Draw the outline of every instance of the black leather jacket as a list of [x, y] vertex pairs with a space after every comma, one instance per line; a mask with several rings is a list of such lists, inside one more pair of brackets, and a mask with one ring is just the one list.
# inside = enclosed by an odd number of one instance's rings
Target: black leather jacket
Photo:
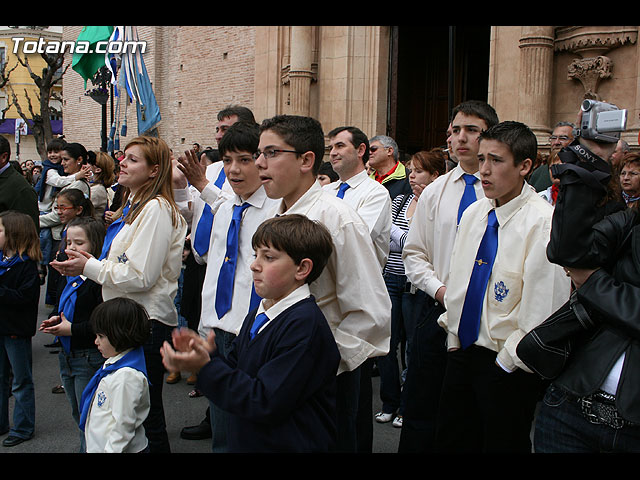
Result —
[[560, 265], [574, 267], [599, 268], [577, 291], [578, 297], [597, 325], [589, 339], [574, 351], [567, 367], [553, 383], [577, 396], [588, 395], [598, 390], [620, 355], [625, 352], [625, 359], [616, 395], [617, 408], [624, 419], [640, 424], [640, 213], [635, 209], [621, 208], [610, 203], [601, 207], [605, 192], [604, 186], [607, 182], [606, 163], [588, 165], [579, 158], [572, 164], [571, 153], [577, 158], [576, 151], [563, 151], [565, 164], [553, 171], [561, 180], [560, 191], [553, 219], [551, 237], [547, 250], [549, 260]]

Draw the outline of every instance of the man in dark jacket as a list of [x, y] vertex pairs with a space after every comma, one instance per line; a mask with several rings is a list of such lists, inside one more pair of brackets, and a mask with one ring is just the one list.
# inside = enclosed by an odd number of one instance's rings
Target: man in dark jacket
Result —
[[35, 225], [39, 232], [39, 213], [36, 193], [32, 185], [14, 168], [9, 163], [11, 151], [9, 142], [4, 136], [0, 136], [0, 211], [15, 210], [26, 214], [33, 218]]
[[640, 320], [640, 215], [636, 208], [620, 208], [617, 197], [610, 195], [611, 166], [607, 160], [615, 147], [615, 142], [603, 143], [580, 137], [560, 153], [562, 164], [553, 167], [553, 175], [561, 179], [560, 190], [554, 213], [551, 236], [547, 250], [548, 260], [564, 266], [576, 289], [578, 301], [583, 305], [595, 325], [586, 338], [575, 343], [567, 366], [549, 387], [537, 419], [534, 443], [536, 452], [636, 452], [640, 450]]

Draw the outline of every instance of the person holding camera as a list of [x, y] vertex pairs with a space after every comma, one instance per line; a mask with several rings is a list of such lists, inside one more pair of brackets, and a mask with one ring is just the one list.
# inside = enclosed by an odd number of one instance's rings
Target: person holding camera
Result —
[[576, 140], [560, 152], [561, 164], [552, 166], [554, 176], [560, 178], [560, 191], [555, 208], [550, 241], [546, 250], [549, 261], [563, 266], [573, 282], [577, 301], [589, 315], [591, 327], [571, 339], [571, 351], [566, 366], [548, 387], [536, 421], [534, 447], [536, 452], [640, 452], [640, 398], [638, 391], [640, 375], [640, 215], [637, 208], [626, 208], [614, 186], [619, 180], [611, 175], [609, 159], [626, 124], [626, 111], [606, 103], [587, 100], [583, 103]]

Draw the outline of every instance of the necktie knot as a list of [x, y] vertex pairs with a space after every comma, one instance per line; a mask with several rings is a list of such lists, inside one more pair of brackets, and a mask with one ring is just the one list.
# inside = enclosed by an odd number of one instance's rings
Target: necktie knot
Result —
[[457, 218], [457, 224], [459, 224], [463, 213], [467, 207], [477, 200], [474, 184], [478, 179], [475, 175], [467, 174], [463, 174], [463, 178], [465, 182], [465, 186], [463, 194], [460, 201]]
[[234, 206], [233, 216], [233, 220], [240, 220], [242, 215], [243, 211], [251, 205], [248, 203], [242, 203], [244, 204]]
[[250, 338], [253, 339], [262, 326], [268, 321], [268, 318], [265, 313], [261, 313], [256, 316], [256, 317], [250, 331]]
[[475, 183], [478, 179], [475, 175], [467, 174], [463, 174], [463, 176], [464, 180], [467, 185], [474, 185]]
[[350, 188], [349, 184], [345, 183], [342, 183], [339, 188], [338, 191], [337, 197], [340, 198], [344, 198], [345, 191], [349, 188]]

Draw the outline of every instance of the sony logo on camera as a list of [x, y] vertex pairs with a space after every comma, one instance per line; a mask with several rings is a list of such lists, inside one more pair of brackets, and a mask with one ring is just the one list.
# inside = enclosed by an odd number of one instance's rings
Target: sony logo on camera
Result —
[[582, 119], [579, 132], [577, 132], [579, 136], [599, 142], [614, 143], [618, 141], [620, 137], [620, 133], [626, 129], [627, 113], [627, 109], [620, 109], [615, 105], [609, 103], [593, 100], [584, 100], [581, 106], [582, 112]]

